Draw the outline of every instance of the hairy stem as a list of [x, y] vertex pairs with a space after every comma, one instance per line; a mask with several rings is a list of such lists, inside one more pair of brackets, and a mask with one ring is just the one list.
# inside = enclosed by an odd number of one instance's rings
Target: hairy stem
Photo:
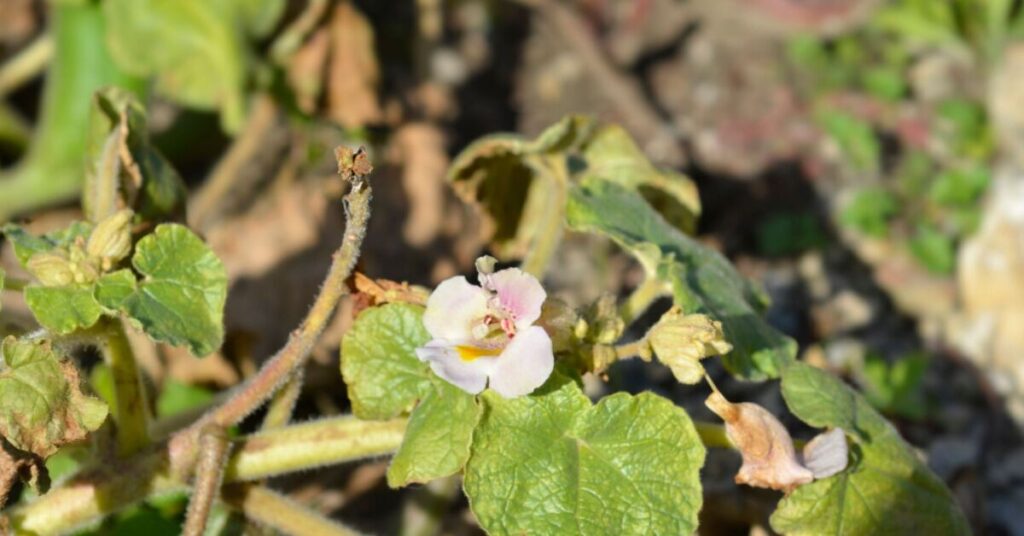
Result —
[[207, 425], [200, 434], [199, 445], [199, 457], [196, 467], [196, 472], [193, 484], [193, 492], [189, 502], [182, 534], [186, 536], [203, 536], [214, 500], [219, 496], [226, 458], [230, 443], [224, 428], [213, 425]]
[[118, 455], [123, 458], [139, 451], [150, 444], [148, 429], [149, 421], [148, 404], [135, 358], [120, 319], [110, 319], [103, 322], [102, 326], [101, 349], [107, 364], [111, 370], [114, 382], [114, 393], [115, 403], [113, 411], [117, 431]]
[[254, 480], [286, 473], [392, 453], [400, 446], [408, 420], [403, 418], [386, 421], [363, 421], [351, 416], [342, 416], [264, 431], [248, 436], [240, 443], [228, 462], [225, 477], [229, 482]]
[[225, 492], [225, 502], [243, 512], [246, 517], [260, 524], [274, 529], [278, 532], [295, 536], [354, 536], [360, 533], [329, 519], [280, 494], [263, 487], [255, 486], [236, 486]]
[[630, 325], [641, 315], [646, 311], [655, 300], [668, 294], [668, 290], [663, 282], [654, 276], [649, 275], [630, 295], [627, 299], [620, 307], [620, 316], [626, 326]]
[[173, 464], [177, 467], [189, 467], [194, 460], [196, 437], [200, 428], [210, 422], [226, 428], [236, 424], [268, 400], [288, 377], [305, 363], [316, 341], [328, 323], [340, 299], [347, 291], [345, 284], [358, 258], [370, 214], [371, 189], [364, 177], [371, 169], [362, 152], [357, 152], [354, 159], [350, 153], [345, 163], [339, 154], [339, 171], [352, 181], [352, 188], [345, 198], [346, 222], [345, 236], [339, 250], [335, 252], [328, 274], [312, 307], [299, 328], [292, 332], [286, 345], [261, 368], [257, 375], [233, 393], [226, 402], [171, 439], [170, 447]]
[[302, 369], [298, 369], [292, 373], [284, 386], [275, 393], [268, 406], [268, 410], [261, 425], [261, 429], [266, 430], [286, 426], [291, 419], [294, 407], [301, 393], [303, 385], [304, 373]]
[[0, 97], [5, 96], [22, 85], [43, 72], [53, 55], [54, 51], [54, 42], [49, 33], [43, 33], [11, 59], [0, 67]]

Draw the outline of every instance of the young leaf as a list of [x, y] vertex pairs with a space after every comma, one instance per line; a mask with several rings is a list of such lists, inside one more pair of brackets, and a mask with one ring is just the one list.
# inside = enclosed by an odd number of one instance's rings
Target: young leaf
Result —
[[406, 303], [391, 303], [364, 310], [344, 337], [341, 346], [341, 372], [347, 387], [354, 414], [360, 418], [378, 420], [391, 418], [411, 409], [417, 401], [427, 396], [433, 389], [434, 377], [427, 364], [416, 358], [415, 349], [431, 339], [421, 321], [424, 307]]
[[102, 314], [102, 309], [94, 296], [94, 284], [74, 284], [56, 287], [49, 287], [32, 284], [25, 289], [24, 296], [26, 303], [40, 324], [47, 329], [59, 335], [65, 335], [77, 330], [93, 326]]
[[218, 349], [223, 339], [223, 312], [226, 296], [227, 277], [222, 263], [201, 239], [185, 227], [177, 224], [162, 224], [138, 242], [132, 260], [133, 266], [143, 277], [132, 293], [126, 294], [130, 284], [123, 272], [116, 272], [105, 277], [96, 294], [105, 308], [121, 311], [141, 327], [154, 340], [175, 345], [186, 345], [195, 356], [204, 356]]
[[802, 363], [794, 363], [786, 369], [782, 379], [783, 396], [792, 413], [812, 426], [842, 428], [850, 433], [854, 443], [851, 449], [852, 463], [846, 470], [832, 477], [802, 486], [781, 501], [771, 520], [772, 529], [789, 535], [852, 534], [969, 534], [969, 528], [963, 515], [943, 483], [924, 465], [891, 425], [872, 408], [865, 399], [828, 373]]
[[84, 395], [80, 390], [78, 372], [72, 364], [58, 359], [47, 342], [19, 340], [8, 336], [0, 345], [4, 366], [0, 371], [0, 434], [14, 447], [44, 458], [53, 454], [62, 445], [83, 439], [88, 433], [97, 429], [106, 418], [108, 411], [106, 405], [98, 399]]
[[676, 302], [685, 313], [703, 313], [722, 323], [726, 340], [733, 345], [733, 351], [723, 359], [731, 372], [747, 379], [761, 379], [777, 376], [780, 370], [795, 357], [796, 345], [794, 341], [776, 331], [760, 315], [760, 304], [753, 286], [743, 279], [722, 255], [700, 244], [668, 223], [639, 195], [619, 185], [601, 180], [588, 180], [571, 190], [567, 218], [569, 226], [577, 230], [604, 234], [629, 251], [673, 288]]
[[469, 458], [472, 435], [482, 413], [482, 408], [475, 397], [447, 382], [436, 379], [433, 387], [413, 411], [401, 446], [389, 466], [387, 476], [389, 486], [396, 488], [415, 483], [423, 483], [460, 472]]
[[115, 87], [100, 90], [94, 97], [90, 117], [88, 162], [82, 199], [84, 211], [91, 221], [98, 221], [111, 214], [118, 208], [120, 200], [148, 221], [162, 221], [183, 217], [186, 194], [186, 188], [180, 176], [158, 150], [150, 144], [144, 108], [132, 94]]
[[474, 434], [471, 458], [466, 468], [464, 487], [473, 511], [483, 528], [490, 534], [615, 534], [619, 535], [690, 534], [695, 530], [703, 496], [698, 475], [706, 452], [687, 414], [665, 399], [649, 393], [634, 396], [619, 392], [593, 406], [576, 383], [557, 373], [545, 385], [529, 396], [509, 400], [489, 391], [482, 395], [486, 410]]

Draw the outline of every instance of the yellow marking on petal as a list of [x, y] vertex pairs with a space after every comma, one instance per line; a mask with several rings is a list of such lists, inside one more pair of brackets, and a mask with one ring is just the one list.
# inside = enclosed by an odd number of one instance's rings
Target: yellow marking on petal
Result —
[[456, 346], [456, 350], [463, 361], [471, 362], [481, 357], [495, 357], [501, 354], [501, 348], [483, 348], [472, 346], [460, 346]]

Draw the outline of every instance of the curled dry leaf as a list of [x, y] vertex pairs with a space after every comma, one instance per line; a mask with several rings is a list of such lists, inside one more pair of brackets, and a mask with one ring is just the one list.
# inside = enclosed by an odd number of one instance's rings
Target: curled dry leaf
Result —
[[410, 303], [420, 305], [425, 305], [430, 293], [428, 289], [405, 282], [400, 283], [385, 279], [372, 279], [357, 271], [354, 277], [354, 282], [357, 292], [355, 296], [356, 303], [352, 312], [353, 317], [366, 308], [389, 303]]
[[815, 478], [812, 471], [801, 465], [798, 461], [791, 436], [777, 418], [761, 406], [751, 403], [732, 403], [715, 391], [704, 403], [725, 421], [727, 435], [741, 452], [743, 463], [735, 479], [736, 483], [788, 492], [801, 485], [809, 483]]
[[338, 4], [333, 13], [330, 23], [330, 56], [327, 93], [328, 116], [344, 128], [354, 128], [377, 121], [382, 116], [376, 92], [379, 75], [379, 69], [374, 48], [374, 33], [368, 19], [353, 6], [351, 2], [346, 1]]
[[684, 314], [679, 307], [672, 307], [652, 329], [648, 338], [654, 352], [665, 365], [669, 366], [678, 381], [687, 384], [694, 384], [700, 381], [704, 373], [700, 360], [706, 357], [728, 353], [733, 348], [725, 339], [721, 323], [701, 314]]

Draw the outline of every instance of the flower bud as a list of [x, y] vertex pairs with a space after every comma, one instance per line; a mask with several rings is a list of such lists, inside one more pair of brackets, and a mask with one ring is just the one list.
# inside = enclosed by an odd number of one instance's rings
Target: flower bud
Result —
[[684, 315], [679, 308], [672, 308], [662, 318], [651, 330], [648, 339], [655, 353], [662, 362], [670, 367], [676, 379], [682, 383], [691, 384], [699, 382], [704, 372], [699, 360], [709, 356], [725, 354], [733, 348], [725, 341], [721, 323], [701, 314]]
[[115, 263], [127, 257], [131, 249], [131, 222], [133, 215], [133, 211], [125, 209], [114, 214], [101, 221], [92, 232], [86, 245], [86, 252], [90, 257], [100, 261], [104, 269], [108, 269]]
[[39, 282], [48, 287], [55, 287], [69, 285], [75, 281], [73, 266], [64, 253], [58, 251], [37, 253], [28, 260], [26, 268]]

